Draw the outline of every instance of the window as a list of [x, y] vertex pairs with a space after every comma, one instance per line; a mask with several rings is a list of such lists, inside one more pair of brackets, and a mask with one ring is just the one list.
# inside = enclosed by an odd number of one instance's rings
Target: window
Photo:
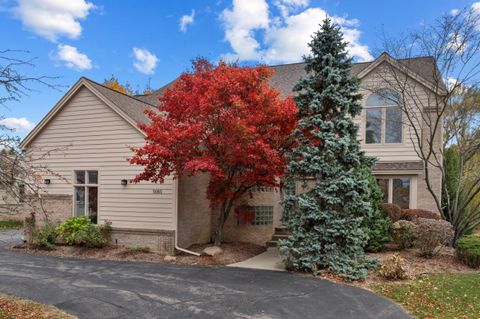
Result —
[[393, 203], [397, 205], [402, 208], [411, 208], [411, 198], [410, 194], [411, 190], [411, 181], [410, 177], [377, 177], [377, 182], [384, 195], [384, 203]]
[[392, 179], [392, 202], [402, 208], [409, 208], [410, 198], [410, 179], [408, 178], [396, 178]]
[[88, 170], [75, 170], [74, 173], [74, 216], [89, 216], [93, 223], [97, 223], [98, 215], [98, 171]]
[[403, 128], [402, 121], [402, 111], [400, 107], [401, 103], [400, 98], [394, 91], [386, 89], [382, 89], [370, 95], [367, 100], [365, 106], [365, 144], [380, 144], [384, 143], [388, 144], [393, 143], [402, 143]]
[[273, 206], [253, 206], [253, 210], [254, 218], [253, 217], [252, 225], [258, 226], [263, 225], [272, 225], [273, 223]]
[[382, 109], [366, 109], [366, 135], [365, 139], [367, 144], [374, 144], [381, 143], [382, 119]]

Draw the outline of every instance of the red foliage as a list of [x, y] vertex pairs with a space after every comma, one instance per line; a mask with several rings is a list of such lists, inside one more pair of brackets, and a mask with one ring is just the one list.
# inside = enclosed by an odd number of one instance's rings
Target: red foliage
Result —
[[402, 217], [402, 210], [398, 205], [390, 203], [382, 203], [380, 206], [380, 207], [386, 215], [390, 218], [392, 222], [395, 222], [401, 219]]
[[438, 220], [441, 219], [439, 214], [434, 212], [421, 209], [403, 209], [402, 211], [402, 215], [401, 219], [411, 221], [417, 218], [421, 218], [432, 219]]
[[242, 205], [235, 208], [235, 216], [239, 224], [239, 225], [243, 226], [252, 224], [253, 221], [255, 216], [254, 217], [253, 209], [251, 206], [247, 205]]
[[274, 72], [266, 67], [244, 68], [220, 62], [217, 67], [204, 60], [198, 60], [193, 63], [193, 72], [182, 74], [171, 89], [167, 89], [159, 100], [159, 112], [146, 112], [151, 120], [151, 124], [139, 126], [146, 132], [146, 145], [140, 148], [134, 149], [135, 155], [130, 159], [131, 163], [144, 166], [144, 171], [135, 178], [134, 182], [145, 180], [161, 182], [169, 175], [179, 176], [185, 173], [196, 174], [203, 172], [210, 172], [211, 178], [208, 186], [207, 195], [212, 207], [232, 205], [228, 202], [239, 198], [253, 186], [268, 187], [278, 187], [278, 177], [283, 174], [287, 161], [284, 153], [291, 145], [290, 132], [295, 127], [297, 110], [291, 98], [282, 99], [278, 91], [270, 87], [268, 80]]

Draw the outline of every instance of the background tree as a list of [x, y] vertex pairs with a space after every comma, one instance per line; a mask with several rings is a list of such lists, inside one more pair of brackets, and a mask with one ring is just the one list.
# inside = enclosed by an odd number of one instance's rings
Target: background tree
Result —
[[[471, 204], [480, 192], [480, 175], [467, 173], [468, 169], [479, 172], [478, 163], [474, 163], [475, 155], [480, 152], [479, 105], [477, 89], [479, 81], [480, 63], [480, 15], [474, 9], [465, 9], [454, 14], [446, 14], [430, 24], [425, 24], [421, 30], [414, 30], [395, 40], [386, 36], [381, 50], [389, 52], [395, 59], [422, 56], [432, 56], [439, 69], [431, 68], [431, 82], [426, 85], [416, 80], [409, 80], [402, 68], [387, 66], [381, 74], [385, 83], [399, 93], [404, 122], [408, 128], [416, 152], [424, 164], [424, 177], [427, 188], [434, 200], [439, 211], [447, 221], [451, 222], [455, 229], [454, 244], [457, 239], [480, 223], [480, 206]], [[447, 161], [453, 158], [443, 151], [454, 144], [458, 150], [458, 168], [455, 176], [449, 176], [450, 165]], [[441, 191], [444, 199], [436, 187], [438, 182], [435, 176], [437, 171], [441, 178]], [[408, 67], [412, 60], [404, 60], [402, 64]], [[451, 189], [453, 179], [458, 187]]]
[[295, 85], [294, 90], [298, 95], [294, 98], [298, 109], [298, 123], [293, 134], [296, 140], [297, 145], [289, 155], [290, 161], [286, 175], [287, 188], [303, 181], [308, 190], [300, 194], [286, 195], [284, 201], [283, 221], [291, 234], [287, 239], [280, 242], [280, 250], [286, 259], [287, 266], [294, 269], [311, 271], [316, 273], [327, 269], [348, 279], [360, 279], [366, 277], [368, 268], [374, 263], [364, 255], [364, 248], [367, 243], [368, 237], [363, 226], [364, 219], [372, 215], [372, 209], [369, 196], [368, 181], [363, 172], [364, 167], [373, 165], [373, 159], [367, 158], [361, 150], [357, 137], [358, 127], [351, 120], [360, 114], [362, 109], [359, 103], [361, 97], [358, 93], [359, 84], [358, 79], [350, 77], [351, 61], [347, 54], [346, 47], [340, 28], [327, 18], [315, 34], [310, 44], [311, 55], [304, 57], [307, 75]]
[[132, 96], [135, 95], [146, 95], [150, 94], [154, 91], [152, 87], [151, 86], [151, 77], [149, 77], [148, 81], [143, 90], [140, 90], [137, 85], [137, 89], [134, 89], [130, 83], [126, 82], [125, 84], [121, 84], [118, 79], [119, 78], [115, 77], [112, 73], [112, 75], [110, 79], [105, 79], [103, 83], [103, 85], [116, 91], [124, 94]]
[[[35, 200], [36, 196], [24, 196], [27, 192], [34, 195], [38, 194], [39, 189], [40, 173], [47, 169], [40, 166], [34, 167], [32, 164], [37, 160], [26, 153], [22, 152], [18, 146], [20, 139], [15, 136], [15, 132], [4, 126], [0, 125], [0, 199], [8, 203], [15, 204], [20, 202], [27, 205], [32, 205]], [[28, 74], [28, 70], [34, 67], [35, 58], [30, 57], [29, 51], [8, 50], [0, 50], [0, 107], [7, 107], [10, 103], [19, 102], [25, 96], [36, 89], [34, 87], [44, 87], [52, 89], [58, 89], [60, 85], [52, 84], [56, 77], [32, 75]], [[16, 214], [14, 207], [21, 207], [12, 205], [4, 213]], [[0, 112], [0, 119], [4, 118]]]
[[135, 94], [133, 89], [129, 83], [127, 81], [125, 84], [121, 84], [119, 81], [117, 77], [116, 77], [112, 74], [111, 78], [109, 79], [105, 79], [103, 83], [103, 85], [116, 91], [127, 95], [133, 95]]
[[266, 67], [244, 68], [222, 62], [215, 66], [205, 60], [200, 59], [193, 62], [192, 72], [182, 74], [171, 89], [167, 89], [160, 99], [159, 112], [147, 112], [152, 124], [140, 126], [147, 133], [146, 145], [140, 148], [134, 149], [135, 155], [129, 162], [144, 166], [144, 171], [135, 178], [135, 182], [146, 180], [154, 182], [163, 182], [166, 177], [173, 174], [175, 178], [185, 174], [209, 173], [211, 178], [206, 193], [212, 208], [218, 211], [218, 220], [214, 234], [215, 245], [220, 245], [222, 237], [222, 229], [236, 202], [253, 187], [277, 187], [287, 162], [284, 153], [291, 143], [289, 139], [290, 132], [294, 126], [296, 109], [291, 98], [281, 99], [279, 92], [269, 86], [268, 80], [273, 72]]

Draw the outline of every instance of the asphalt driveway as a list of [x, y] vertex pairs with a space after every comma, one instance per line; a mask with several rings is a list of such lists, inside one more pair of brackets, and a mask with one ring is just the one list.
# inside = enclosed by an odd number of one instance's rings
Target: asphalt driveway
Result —
[[53, 305], [81, 318], [241, 318], [249, 319], [304, 318], [410, 318], [398, 305], [367, 291], [349, 286], [335, 284], [331, 282], [293, 274], [270, 271], [230, 268], [212, 268], [138, 262], [127, 262], [105, 261], [58, 258], [7, 251], [2, 246], [18, 240], [18, 235], [14, 232], [0, 232], [0, 292], [7, 293]]

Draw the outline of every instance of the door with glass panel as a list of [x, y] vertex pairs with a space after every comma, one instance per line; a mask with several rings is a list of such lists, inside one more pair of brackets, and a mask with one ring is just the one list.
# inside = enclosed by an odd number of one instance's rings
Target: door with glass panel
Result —
[[93, 223], [97, 223], [98, 217], [98, 170], [74, 170], [74, 216], [88, 216]]

